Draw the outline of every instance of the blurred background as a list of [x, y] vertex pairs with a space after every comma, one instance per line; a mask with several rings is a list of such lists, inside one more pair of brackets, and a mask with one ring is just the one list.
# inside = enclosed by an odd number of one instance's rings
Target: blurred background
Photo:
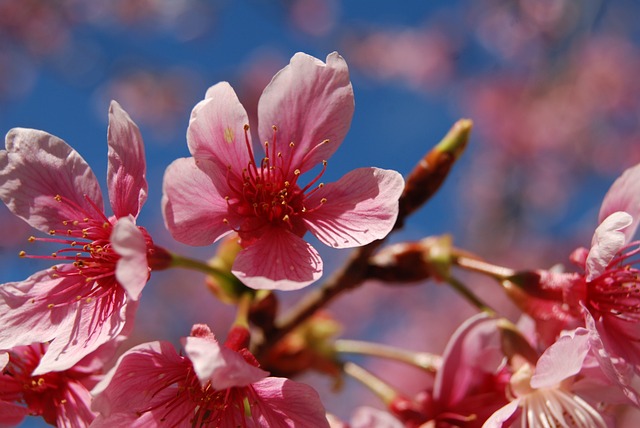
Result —
[[[160, 207], [163, 170], [175, 158], [188, 156], [185, 136], [190, 112], [209, 86], [224, 79], [232, 84], [253, 120], [259, 96], [275, 72], [287, 64], [294, 52], [303, 51], [322, 59], [337, 50], [349, 64], [356, 100], [355, 115], [347, 139], [329, 162], [325, 181], [333, 181], [355, 167], [372, 166], [394, 169], [406, 175], [458, 118], [467, 117], [475, 121], [470, 146], [438, 195], [389, 241], [417, 240], [428, 235], [452, 234], [455, 244], [498, 264], [519, 268], [540, 268], [566, 262], [572, 249], [590, 244], [600, 202], [611, 183], [624, 169], [640, 162], [640, 27], [636, 26], [640, 3], [633, 0], [484, 0], [480, 1], [286, 0], [0, 0], [0, 133], [15, 127], [41, 128], [69, 142], [90, 164], [103, 184], [106, 180], [106, 127], [109, 100], [116, 99], [140, 127], [145, 141], [148, 165], [149, 199], [139, 219], [160, 246], [205, 260], [215, 248], [191, 248], [175, 243], [164, 229]], [[454, 329], [475, 311], [444, 285], [429, 283], [400, 287], [369, 283], [330, 305], [328, 312], [343, 323], [342, 337], [372, 340], [418, 350], [441, 352]], [[223, 338], [233, 317], [233, 309], [218, 302], [206, 289], [201, 274], [170, 270], [154, 274], [144, 293], [130, 345], [163, 338], [177, 344], [195, 322], [206, 322]], [[49, 265], [16, 257], [32, 231], [1, 206], [0, 210], [0, 281], [18, 281]], [[379, 405], [371, 394], [349, 380], [342, 391], [332, 392], [333, 380], [311, 373], [303, 378], [321, 392], [328, 410], [346, 419], [357, 404]], [[409, 394], [425, 388], [431, 380], [402, 366], [356, 358], [360, 362]], [[496, 285], [473, 276], [463, 276], [466, 283], [509, 316], [517, 316]], [[312, 241], [325, 260], [327, 276], [348, 253]], [[281, 296], [284, 306], [302, 297], [305, 290]], [[28, 419], [23, 426], [42, 426], [38, 419]]]

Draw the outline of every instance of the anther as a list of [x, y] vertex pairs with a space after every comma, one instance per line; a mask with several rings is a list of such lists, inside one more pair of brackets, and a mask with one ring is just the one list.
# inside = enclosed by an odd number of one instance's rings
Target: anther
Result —
[[282, 219], [282, 221], [287, 222], [291, 221], [290, 220], [289, 216], [286, 214]]
[[320, 201], [321, 204], [323, 204], [327, 202], [327, 199], [326, 198], [322, 198]]
[[277, 131], [278, 129], [276, 125], [272, 125], [272, 127], [273, 131]]
[[301, 171], [299, 169], [295, 169], [294, 171], [294, 175], [296, 175], [296, 176], [301, 174]]
[[229, 224], [229, 221], [225, 218], [223, 218], [222, 222], [227, 225]]
[[250, 129], [249, 124], [245, 124], [244, 127], [243, 125], [244, 131], [248, 131]]
[[47, 308], [51, 309], [55, 307], [55, 305], [51, 303], [47, 305]]
[[323, 188], [325, 184], [323, 183], [319, 183], [318, 188]]
[[35, 242], [36, 238], [34, 236], [30, 236], [28, 239], [28, 242]]
[[23, 258], [26, 257], [26, 253], [24, 250], [19, 252], [19, 257]]
[[55, 230], [49, 230], [48, 233], [50, 235], [55, 235]]
[[59, 194], [54, 197], [55, 201], [60, 202], [62, 202], [62, 198]]

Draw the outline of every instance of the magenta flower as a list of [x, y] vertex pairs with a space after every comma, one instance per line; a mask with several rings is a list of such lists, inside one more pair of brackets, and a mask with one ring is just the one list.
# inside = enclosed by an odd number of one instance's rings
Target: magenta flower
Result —
[[601, 350], [597, 353], [603, 368], [612, 380], [619, 382], [630, 399], [640, 404], [637, 387], [631, 386], [634, 377], [640, 374], [640, 270], [637, 265], [640, 253], [640, 241], [632, 241], [637, 229], [640, 216], [640, 164], [625, 171], [614, 183], [604, 198], [599, 215], [600, 224], [595, 231], [590, 249], [575, 252], [583, 254], [582, 261], [585, 271], [585, 286], [581, 301], [585, 309], [585, 319], [587, 328], [593, 333], [594, 346]]
[[98, 373], [102, 366], [103, 361], [113, 355], [114, 346], [102, 347], [74, 366], [64, 371], [43, 373], [39, 375], [33, 375], [33, 371], [38, 365], [47, 348], [46, 343], [15, 347], [7, 352], [0, 353], [0, 426], [17, 426], [26, 415], [40, 416], [49, 424], [60, 427], [77, 428], [85, 428], [96, 418], [90, 407], [92, 398], [89, 391], [97, 384], [101, 377]]
[[30, 237], [30, 241], [50, 242], [62, 247], [50, 256], [28, 255], [22, 251], [21, 256], [49, 259], [60, 263], [47, 270], [39, 271], [24, 281], [3, 284], [0, 288], [0, 350], [22, 345], [51, 342], [34, 375], [68, 369], [101, 345], [131, 331], [140, 294], [149, 277], [149, 265], [157, 251], [146, 231], [134, 223], [147, 194], [143, 143], [138, 129], [127, 114], [116, 102], [112, 102], [109, 111], [108, 146], [108, 190], [114, 216], [108, 217], [104, 214], [102, 194], [97, 179], [84, 159], [61, 139], [42, 131], [27, 129], [13, 129], [6, 136], [6, 150], [0, 151], [0, 197], [12, 212], [35, 228], [49, 234], [46, 238]]
[[505, 397], [505, 387], [507, 380], [502, 369], [504, 357], [501, 347], [500, 333], [497, 327], [498, 320], [483, 314], [479, 314], [465, 321], [452, 336], [444, 351], [442, 364], [436, 374], [433, 389], [418, 395], [418, 401], [422, 403], [426, 420], [430, 420], [436, 426], [480, 427], [485, 419], [506, 402]]
[[[209, 245], [233, 230], [238, 232], [243, 250], [238, 254], [232, 272], [252, 288], [292, 290], [303, 287], [318, 279], [322, 273], [322, 261], [316, 250], [301, 238], [308, 230], [326, 245], [341, 248], [363, 245], [386, 236], [394, 225], [398, 211], [398, 199], [404, 187], [403, 179], [398, 172], [373, 168], [361, 168], [348, 173], [337, 182], [324, 185], [320, 180], [329, 158], [339, 146], [347, 133], [354, 110], [353, 93], [345, 61], [336, 53], [329, 54], [325, 62], [299, 52], [285, 68], [278, 72], [262, 94], [258, 106], [259, 136], [265, 156], [258, 162], [254, 156], [247, 114], [230, 85], [224, 81], [209, 88], [204, 99], [193, 110], [187, 134], [188, 147], [193, 157], [175, 160], [167, 169], [164, 179], [163, 209], [167, 228], [178, 241], [191, 245]], [[321, 171], [304, 185], [299, 178], [317, 165], [321, 165]]]
[[309, 386], [282, 378], [268, 377], [267, 373], [257, 367], [257, 362], [245, 348], [237, 352], [218, 343], [206, 325], [194, 325], [191, 336], [181, 339], [187, 356], [179, 355], [169, 342], [151, 342], [134, 347], [121, 356], [114, 368], [92, 392], [95, 396], [92, 408], [100, 414], [91, 428], [121, 426], [134, 427], [214, 427], [218, 428], [257, 427], [287, 428], [292, 427], [329, 427], [325, 412], [316, 392]]

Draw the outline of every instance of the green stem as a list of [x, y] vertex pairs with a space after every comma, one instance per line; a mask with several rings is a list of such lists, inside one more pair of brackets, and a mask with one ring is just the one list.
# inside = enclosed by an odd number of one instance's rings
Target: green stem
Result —
[[423, 352], [417, 352], [401, 349], [396, 347], [363, 341], [341, 339], [335, 341], [334, 346], [335, 351], [341, 353], [348, 353], [368, 355], [395, 360], [419, 367], [428, 371], [433, 372], [437, 371], [441, 364], [441, 357], [434, 354]]
[[446, 278], [446, 282], [450, 285], [459, 293], [464, 297], [474, 306], [480, 310], [492, 316], [496, 316], [496, 311], [489, 306], [481, 300], [462, 283], [453, 277]]
[[243, 293], [238, 302], [237, 307], [237, 311], [235, 320], [234, 325], [240, 326], [249, 329], [249, 315], [252, 302], [254, 297], [253, 293], [245, 292], [247, 293]]
[[398, 395], [398, 392], [388, 384], [363, 368], [351, 362], [346, 362], [343, 366], [343, 371], [348, 375], [357, 380], [372, 391], [375, 394], [388, 406], [391, 404]]
[[[216, 277], [221, 280], [219, 285], [223, 286], [233, 283], [238, 280], [231, 274], [220, 270], [204, 262], [186, 257], [171, 252], [171, 258], [172, 256], [170, 267], [178, 267], [198, 271]], [[234, 291], [230, 289], [225, 291], [233, 295]]]
[[454, 250], [452, 257], [453, 263], [459, 267], [479, 273], [485, 274], [494, 278], [499, 281], [502, 281], [516, 274], [516, 272], [512, 269], [506, 267], [494, 265], [483, 261], [477, 258], [468, 256]]

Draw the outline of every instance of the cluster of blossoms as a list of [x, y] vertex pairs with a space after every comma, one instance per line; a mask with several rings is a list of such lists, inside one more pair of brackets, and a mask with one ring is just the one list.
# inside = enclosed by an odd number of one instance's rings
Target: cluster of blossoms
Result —
[[[638, 271], [634, 265], [639, 243], [632, 241], [640, 217], [640, 166], [630, 169], [617, 180], [605, 198], [591, 248], [577, 250], [571, 258], [582, 267], [583, 273], [548, 271], [515, 272], [467, 257], [439, 239], [397, 244], [374, 253], [383, 240], [436, 191], [467, 142], [470, 121], [460, 121], [405, 180], [395, 171], [361, 167], [326, 185], [321, 180], [330, 157], [345, 138], [354, 112], [354, 95], [345, 61], [334, 52], [324, 62], [300, 52], [266, 86], [258, 105], [257, 145], [247, 114], [228, 82], [214, 84], [193, 110], [186, 135], [191, 157], [174, 160], [164, 172], [162, 209], [167, 229], [178, 242], [201, 247], [229, 237], [236, 247], [229, 262], [208, 264], [184, 258], [158, 246], [136, 219], [147, 197], [144, 149], [139, 129], [116, 101], [109, 108], [107, 189], [113, 215], [106, 215], [99, 183], [84, 159], [65, 142], [43, 131], [13, 128], [6, 136], [6, 149], [0, 152], [0, 197], [10, 210], [45, 235], [28, 239], [53, 245], [58, 249], [48, 256], [21, 252], [22, 257], [50, 260], [54, 264], [22, 281], [0, 285], [0, 425], [17, 426], [26, 415], [39, 415], [52, 425], [68, 427], [448, 427], [452, 426], [611, 427], [619, 410], [640, 405], [637, 377], [640, 373]], [[329, 321], [317, 313], [331, 298], [368, 280], [406, 282], [431, 278], [450, 283], [482, 311], [456, 330], [442, 356], [413, 355], [373, 344], [331, 341]], [[119, 346], [133, 331], [136, 310], [151, 272], [179, 266], [199, 269], [213, 277], [218, 296], [237, 305], [237, 319], [222, 344], [207, 325], [196, 323], [178, 351], [170, 342], [158, 341], [133, 346], [109, 366]], [[352, 375], [381, 396], [387, 410], [359, 408], [349, 425], [328, 413], [314, 388], [287, 378], [309, 369]], [[306, 288], [321, 277], [324, 268], [318, 252], [303, 238], [308, 231], [327, 246], [341, 248], [359, 247], [343, 271], [334, 276], [289, 318], [278, 318], [276, 292]], [[403, 360], [434, 374], [432, 383], [415, 396], [406, 395], [345, 358], [353, 351]], [[517, 324], [499, 316], [450, 275], [453, 266], [493, 275], [525, 313]]]

